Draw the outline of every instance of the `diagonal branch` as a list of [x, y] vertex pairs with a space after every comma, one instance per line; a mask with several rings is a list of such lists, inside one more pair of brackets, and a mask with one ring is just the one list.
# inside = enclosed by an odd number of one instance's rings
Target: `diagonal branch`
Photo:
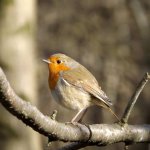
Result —
[[139, 96], [146, 84], [150, 78], [150, 75], [147, 73], [146, 73], [141, 81], [137, 87], [137, 89], [136, 89], [134, 94], [132, 95], [131, 99], [128, 104], [126, 108], [122, 118], [121, 121], [123, 123], [127, 123], [130, 115], [137, 100]]
[[[72, 125], [66, 125], [62, 123], [59, 123], [47, 116], [44, 116], [36, 107], [25, 101], [16, 95], [12, 88], [10, 86], [1, 68], [0, 69], [0, 102], [8, 111], [19, 119], [23, 121], [24, 123], [32, 128], [38, 132], [48, 137], [52, 140], [72, 141], [79, 140], [84, 141], [89, 138], [90, 133], [88, 128], [82, 125], [80, 125], [80, 128], [73, 127]], [[77, 134], [76, 136], [71, 136], [74, 135]]]
[[25, 101], [16, 95], [13, 90], [10, 86], [1, 68], [0, 69], [0, 103], [12, 114], [36, 131], [43, 135], [48, 137], [53, 141], [60, 140], [58, 141], [76, 142], [80, 142], [83, 147], [85, 142], [88, 145], [95, 145], [102, 146], [120, 142], [125, 142], [137, 143], [150, 142], [150, 125], [129, 125], [121, 126], [118, 124], [101, 124], [89, 125], [89, 127], [86, 126], [81, 124], [75, 125], [60, 123], [53, 120], [47, 116], [44, 116], [36, 107]]

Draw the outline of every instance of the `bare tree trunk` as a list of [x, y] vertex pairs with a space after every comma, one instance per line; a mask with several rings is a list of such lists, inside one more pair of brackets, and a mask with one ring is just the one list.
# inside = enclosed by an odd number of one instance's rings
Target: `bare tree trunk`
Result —
[[[36, 69], [35, 54], [36, 56], [35, 45], [35, 39], [34, 39], [36, 19], [36, 0], [29, 0], [23, 1], [17, 0], [9, 1], [1, 0], [0, 3], [0, 63], [3, 67], [7, 74], [7, 76], [11, 82], [11, 84], [15, 90], [20, 96], [37, 105], [37, 88]], [[10, 117], [10, 114], [6, 113], [6, 112], [1, 106], [0, 111], [0, 118], [2, 118], [0, 124], [3, 125], [0, 132], [2, 136], [1, 137], [0, 141], [2, 141], [0, 144], [1, 149], [6, 150], [41, 150], [41, 145], [39, 135], [26, 126], [25, 126], [19, 121], [15, 118]]]

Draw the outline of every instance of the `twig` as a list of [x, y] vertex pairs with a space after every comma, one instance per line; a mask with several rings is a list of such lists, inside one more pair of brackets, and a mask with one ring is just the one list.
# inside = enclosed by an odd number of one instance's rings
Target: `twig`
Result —
[[51, 115], [50, 117], [52, 120], [56, 120], [57, 112], [58, 114], [57, 110], [54, 110]]
[[137, 87], [128, 104], [126, 108], [122, 118], [121, 121], [123, 124], [128, 122], [128, 120], [132, 110], [133, 110], [133, 108], [139, 96], [146, 84], [150, 78], [150, 75], [147, 73], [146, 73], [141, 81]]

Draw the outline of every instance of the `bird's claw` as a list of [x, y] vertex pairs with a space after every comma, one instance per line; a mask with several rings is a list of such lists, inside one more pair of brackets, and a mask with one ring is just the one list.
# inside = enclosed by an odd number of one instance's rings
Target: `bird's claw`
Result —
[[72, 125], [76, 126], [80, 124], [81, 123], [75, 122], [71, 122], [73, 121], [69, 122], [65, 122], [65, 125]]

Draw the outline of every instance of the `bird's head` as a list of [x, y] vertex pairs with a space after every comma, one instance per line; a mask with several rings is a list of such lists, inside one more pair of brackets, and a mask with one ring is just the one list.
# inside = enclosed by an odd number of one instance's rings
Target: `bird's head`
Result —
[[60, 71], [64, 71], [69, 70], [76, 67], [78, 64], [76, 61], [69, 57], [64, 54], [62, 54], [58, 53], [58, 54], [51, 55], [47, 60], [43, 59], [44, 62], [48, 63], [49, 68], [50, 72], [56, 74], [60, 72]]

